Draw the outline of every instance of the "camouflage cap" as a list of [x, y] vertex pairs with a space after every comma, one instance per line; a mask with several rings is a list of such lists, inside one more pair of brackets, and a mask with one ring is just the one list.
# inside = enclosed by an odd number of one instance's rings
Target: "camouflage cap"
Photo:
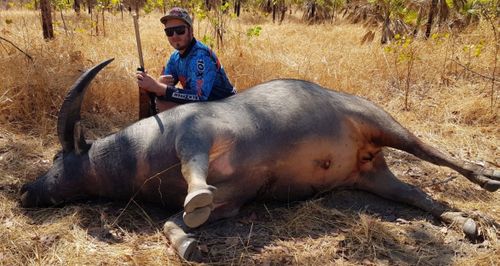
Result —
[[192, 26], [192, 20], [187, 10], [179, 7], [175, 7], [170, 10], [169, 10], [167, 14], [160, 19], [161, 23], [165, 24], [169, 19], [179, 19], [183, 21], [189, 25], [191, 28]]

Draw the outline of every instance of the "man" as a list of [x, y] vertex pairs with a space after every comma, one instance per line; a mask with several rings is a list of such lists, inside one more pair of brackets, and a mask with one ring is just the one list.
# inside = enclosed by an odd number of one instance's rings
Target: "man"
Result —
[[[233, 86], [228, 79], [224, 69], [211, 49], [195, 39], [193, 33], [192, 20], [188, 13], [185, 9], [175, 7], [169, 11], [167, 15], [163, 16], [160, 20], [164, 25], [164, 30], [171, 45], [176, 51], [171, 56], [167, 63], [163, 73], [157, 81], [147, 73], [141, 72], [137, 73], [138, 84], [140, 88], [148, 92], [154, 93], [157, 97], [157, 107], [160, 112], [173, 107], [179, 104], [222, 99], [235, 94], [236, 92]], [[182, 88], [174, 86], [179, 82], [182, 84]]]

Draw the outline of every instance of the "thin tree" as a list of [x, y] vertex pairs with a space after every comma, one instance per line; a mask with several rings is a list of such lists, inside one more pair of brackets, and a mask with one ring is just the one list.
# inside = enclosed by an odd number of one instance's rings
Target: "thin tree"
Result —
[[431, 0], [431, 4], [429, 12], [428, 19], [426, 27], [425, 37], [428, 38], [429, 38], [432, 26], [434, 15], [436, 12], [437, 4], [438, 0]]
[[45, 40], [53, 39], [54, 37], [53, 27], [51, 9], [51, 5], [49, 0], [41, 0], [40, 3], [42, 22], [43, 36]]
[[234, 8], [234, 12], [238, 18], [240, 16], [241, 4], [241, 0], [235, 0]]
[[79, 16], [80, 12], [81, 6], [80, 0], [74, 0], [73, 7], [74, 10]]

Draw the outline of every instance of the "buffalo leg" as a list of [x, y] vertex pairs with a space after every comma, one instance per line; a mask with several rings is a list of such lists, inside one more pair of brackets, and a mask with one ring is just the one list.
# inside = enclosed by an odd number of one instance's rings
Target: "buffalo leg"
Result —
[[208, 167], [209, 161], [208, 152], [206, 153], [200, 153], [189, 156], [182, 156], [181, 159], [182, 166], [181, 171], [188, 185], [188, 192], [184, 202], [184, 210], [183, 219], [186, 225], [192, 228], [195, 228], [201, 225], [207, 221], [213, 208], [213, 193], [216, 187], [210, 186], [206, 183], [206, 178], [208, 174]]
[[184, 224], [182, 220], [182, 212], [172, 216], [168, 220], [164, 225], [164, 232], [168, 239], [175, 249], [179, 256], [188, 261], [193, 260], [197, 258], [199, 254], [197, 246], [197, 241], [188, 234], [186, 233], [189, 229]]
[[402, 147], [398, 146], [400, 148], [415, 155], [420, 158], [434, 164], [450, 167], [464, 176], [474, 183], [491, 192], [497, 191], [500, 187], [500, 171], [486, 168], [481, 166], [460, 160], [457, 160], [422, 142], [415, 137], [412, 137], [412, 141], [404, 142]]
[[466, 235], [471, 238], [476, 238], [478, 230], [476, 223], [462, 212], [453, 210], [445, 205], [436, 201], [420, 189], [412, 185], [403, 182], [396, 178], [393, 173], [389, 170], [381, 152], [374, 158], [373, 165], [373, 169], [361, 174], [359, 182], [356, 185], [357, 188], [371, 192], [388, 199], [408, 204], [417, 207], [430, 213], [434, 216], [443, 221], [450, 224], [456, 224], [462, 227]]
[[[182, 218], [186, 218], [181, 216], [182, 213], [177, 213], [169, 218], [168, 220], [164, 225], [164, 232], [168, 239], [175, 249], [179, 256], [188, 261], [193, 261], [199, 258], [200, 254], [198, 248], [198, 241], [189, 234], [188, 233], [191, 229], [185, 225]], [[210, 215], [208, 222], [213, 222], [222, 219], [236, 216], [238, 214], [240, 206], [234, 203], [229, 204], [225, 204], [215, 209]]]

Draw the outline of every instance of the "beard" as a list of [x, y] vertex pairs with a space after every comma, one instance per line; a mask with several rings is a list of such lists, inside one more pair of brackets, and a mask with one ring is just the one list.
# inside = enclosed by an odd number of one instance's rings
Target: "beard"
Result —
[[189, 46], [189, 42], [175, 42], [177, 43], [173, 43], [175, 44], [173, 45], [175, 49], [181, 51], [185, 50]]
[[172, 47], [179, 51], [184, 51], [188, 48], [191, 43], [193, 37], [192, 36], [190, 31], [188, 31], [185, 35], [181, 36], [178, 36], [178, 38], [171, 40], [169, 38], [170, 43]]

